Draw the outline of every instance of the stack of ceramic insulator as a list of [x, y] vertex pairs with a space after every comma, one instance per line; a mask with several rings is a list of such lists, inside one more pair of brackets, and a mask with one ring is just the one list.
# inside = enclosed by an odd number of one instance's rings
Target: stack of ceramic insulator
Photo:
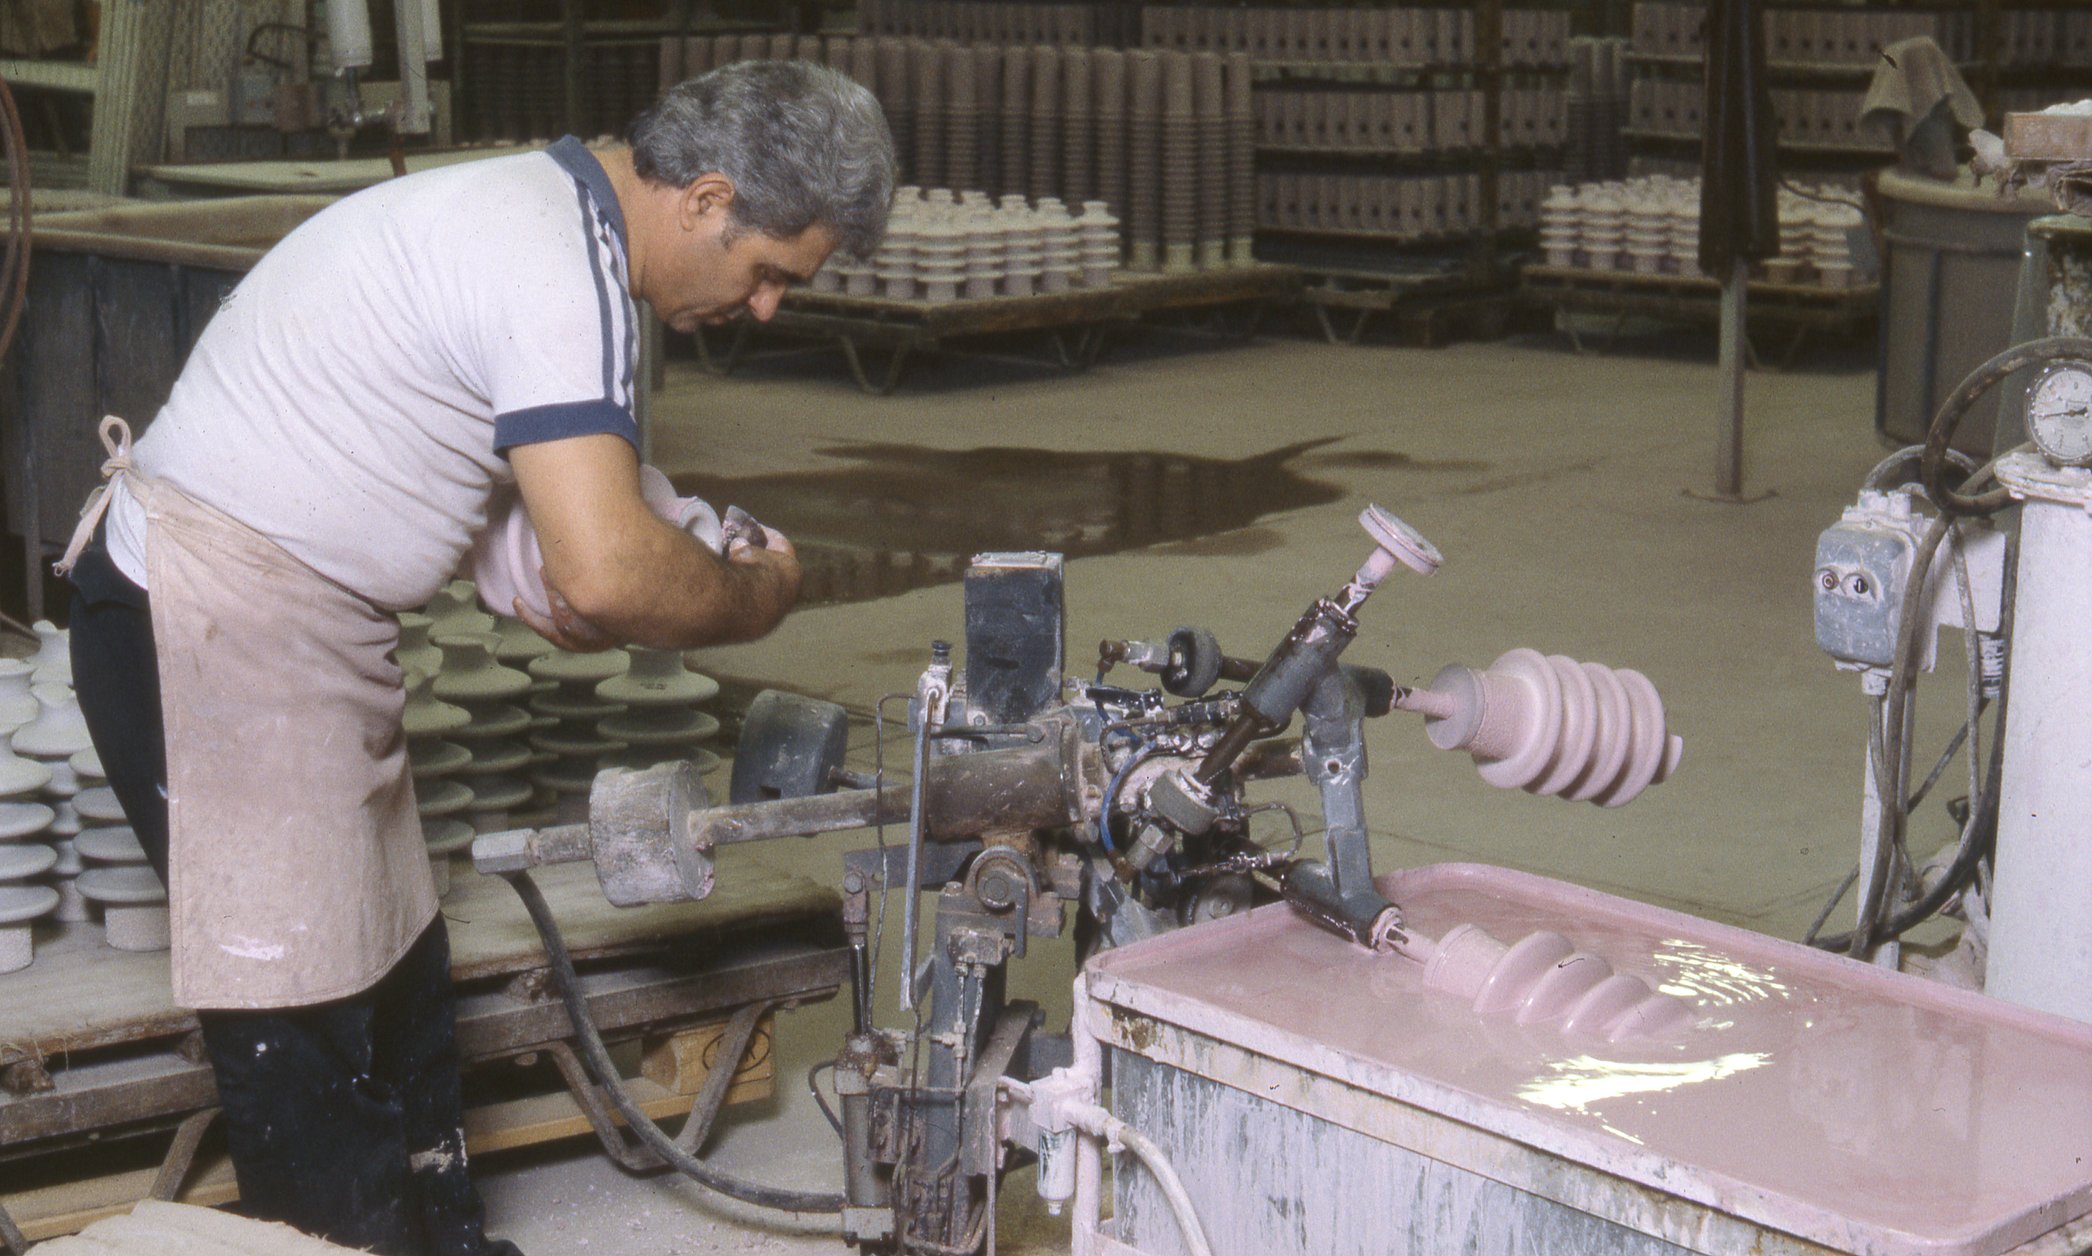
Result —
[[511, 814], [524, 809], [532, 797], [531, 785], [520, 775], [531, 763], [533, 754], [522, 739], [532, 725], [530, 715], [516, 703], [533, 687], [527, 674], [500, 664], [494, 653], [500, 638], [492, 632], [442, 633], [439, 629], [432, 638], [444, 655], [443, 669], [434, 677], [430, 692], [440, 701], [464, 708], [471, 717], [467, 724], [448, 731], [446, 737], [467, 747], [471, 760], [455, 769], [455, 777], [471, 788], [472, 799], [462, 812], [477, 834], [510, 828]]
[[[473, 716], [464, 708], [439, 701], [432, 692], [433, 672], [410, 666], [406, 670], [406, 693], [402, 722], [423, 838], [428, 849], [433, 882], [439, 896], [450, 893], [454, 860], [476, 836], [473, 825], [461, 817], [475, 800], [471, 787], [455, 777], [471, 763], [472, 751], [463, 744], [448, 740], [446, 736], [470, 725]], [[426, 630], [426, 617], [416, 616], [421, 632]], [[435, 649], [431, 646], [418, 646], [417, 651]]]
[[[76, 852], [69, 872], [59, 868], [59, 847], [35, 839], [46, 837], [55, 814], [52, 807], [36, 797], [50, 780], [50, 770], [45, 764], [17, 756], [0, 738], [0, 974], [25, 968], [32, 960], [32, 923], [61, 908], [61, 886], [67, 891], [77, 910], [66, 919], [85, 920], [89, 916], [71, 878], [80, 870]], [[6, 660], [0, 670], [0, 689], [21, 691], [0, 699], [0, 715], [23, 724], [34, 718], [39, 706], [25, 691], [33, 668], [20, 660]], [[34, 880], [59, 871], [59, 885], [37, 884]], [[71, 839], [61, 839], [59, 845], [71, 851]]]
[[[1627, 180], [1552, 187], [1540, 209], [1541, 243], [1549, 265], [1653, 274], [1698, 274], [1699, 179], [1657, 174]], [[1848, 194], [1831, 186], [1803, 187], [1807, 195], [1782, 188], [1777, 201], [1781, 227], [1781, 253], [1760, 264], [1759, 276], [1770, 281], [1844, 289], [1857, 278], [1848, 237], [1863, 224], [1863, 216]]]
[[1278, 172], [1259, 176], [1260, 223], [1274, 227], [1380, 237], [1420, 243], [1470, 237], [1485, 225], [1479, 174], [1396, 176]]
[[1095, 43], [1114, 33], [1122, 23], [1127, 6], [1107, 0], [1064, 0], [1058, 3], [1010, 3], [1006, 0], [950, 0], [929, 5], [916, 0], [857, 0], [857, 29], [867, 35], [896, 35], [935, 39], [1069, 45]]
[[630, 651], [631, 663], [625, 673], [596, 685], [596, 697], [625, 706], [625, 712], [602, 719], [598, 726], [605, 737], [625, 743], [629, 748], [620, 759], [620, 766], [645, 767], [674, 758], [693, 761], [701, 775], [715, 770], [721, 761], [717, 754], [701, 745], [717, 735], [721, 724], [715, 716], [695, 708], [718, 695], [718, 682], [688, 669], [679, 651], [634, 648]]
[[1680, 999], [1653, 989], [1643, 978], [1617, 972], [1602, 956], [1580, 951], [1565, 936], [1549, 931], [1536, 932], [1509, 947], [1473, 924], [1460, 924], [1435, 941], [1412, 933], [1398, 947], [1404, 954], [1425, 964], [1425, 985], [1471, 1003], [1478, 1015], [1510, 1018], [1520, 1025], [1555, 1025], [1564, 1036], [1616, 1043], [1674, 1036], [1693, 1021], [1693, 1009]]
[[1640, 673], [1517, 648], [1504, 654], [1483, 671], [1457, 666], [1442, 670], [1427, 690], [1403, 691], [1395, 705], [1427, 716], [1426, 731], [1438, 748], [1465, 750], [1473, 756], [1484, 780], [1500, 787], [1618, 807], [1670, 776], [1682, 753], [1682, 739], [1667, 731], [1663, 704], [1652, 684]]
[[535, 715], [553, 720], [556, 726], [532, 734], [531, 748], [552, 758], [533, 775], [537, 784], [555, 791], [557, 818], [560, 822], [581, 822], [587, 819], [587, 800], [595, 775], [628, 746], [602, 733], [601, 721], [626, 711], [623, 704], [596, 696], [597, 686], [625, 673], [630, 665], [630, 655], [621, 649], [585, 654], [557, 651], [532, 661], [527, 668], [533, 680], [554, 682], [554, 689], [532, 696], [531, 709]]
[[881, 249], [869, 262], [836, 256], [814, 276], [813, 290], [934, 302], [1067, 291], [1076, 287], [1107, 287], [1119, 265], [1119, 225], [1102, 202], [1089, 202], [1080, 217], [1072, 217], [1057, 198], [1045, 198], [1034, 208], [1019, 194], [1006, 195], [999, 206], [977, 191], [956, 195], [949, 189], [900, 188]]
[[[1079, 46], [965, 45], [890, 38], [830, 37], [816, 47], [806, 41], [719, 36], [666, 41], [661, 66], [663, 88], [734, 59], [781, 56], [813, 57], [869, 86], [884, 107], [904, 180], [919, 185], [1058, 199], [1069, 205], [1101, 199], [1122, 222], [1129, 266], [1141, 270], [1251, 264], [1248, 242], [1255, 227], [1255, 142], [1250, 92], [1252, 58], [1215, 52], [1135, 51]], [[881, 286], [875, 269], [865, 287]]]

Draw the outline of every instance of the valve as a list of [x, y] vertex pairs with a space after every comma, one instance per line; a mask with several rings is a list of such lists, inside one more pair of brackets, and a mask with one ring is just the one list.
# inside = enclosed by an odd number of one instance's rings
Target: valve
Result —
[[1465, 750], [1476, 760], [1481, 776], [1493, 785], [1613, 807], [1624, 805], [1673, 773], [1682, 755], [1682, 738], [1667, 731], [1663, 702], [1652, 684], [1638, 672], [1515, 648], [1481, 671], [1455, 665], [1441, 671], [1427, 690], [1398, 690], [1394, 706], [1426, 715], [1426, 733], [1438, 748]]

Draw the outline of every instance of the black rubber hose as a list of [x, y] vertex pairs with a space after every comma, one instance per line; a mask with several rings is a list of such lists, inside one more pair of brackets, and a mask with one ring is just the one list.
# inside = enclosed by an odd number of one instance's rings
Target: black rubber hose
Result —
[[1947, 484], [1947, 454], [1955, 431], [1974, 403], [1984, 394], [2020, 370], [2065, 359], [2092, 361], [2092, 337], [2048, 337], [2006, 349], [1973, 370], [1941, 405], [1928, 431], [1921, 468], [1922, 482], [1932, 501], [1946, 514], [1962, 517], [1989, 516], [2009, 504], [2012, 498], [2003, 487], [1968, 497]]
[[[1951, 896], [1971, 882], [1982, 859], [1994, 850], [2002, 787], [2002, 765], [2009, 705], [2005, 691], [1997, 697], [1983, 788], [1979, 796], [1970, 800], [1970, 810], [1955, 856], [1932, 890], [1893, 914], [1873, 932], [1876, 941], [1893, 939], [1935, 914]], [[2016, 590], [2016, 569], [2008, 563], [2002, 593], [2004, 612], [2000, 625], [2000, 635], [2010, 640], [2012, 606]], [[1855, 933], [1838, 935], [1805, 939], [1810, 945], [1834, 952], [1850, 952]]]
[[847, 1203], [841, 1195], [807, 1192], [750, 1183], [725, 1173], [682, 1149], [645, 1112], [627, 1091], [580, 993], [578, 977], [551, 910], [527, 872], [503, 874], [518, 895], [544, 943], [551, 970], [589, 1071], [641, 1142], [672, 1167], [711, 1190], [757, 1207], [800, 1214], [841, 1212]]

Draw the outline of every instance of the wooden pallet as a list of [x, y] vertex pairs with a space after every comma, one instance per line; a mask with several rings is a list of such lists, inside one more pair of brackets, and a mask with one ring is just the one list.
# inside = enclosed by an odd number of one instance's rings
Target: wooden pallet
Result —
[[1358, 345], [1374, 323], [1391, 326], [1401, 342], [1431, 348], [1461, 338], [1491, 338], [1503, 334], [1515, 309], [1517, 290], [1506, 275], [1475, 276], [1462, 267], [1449, 270], [1431, 269], [1411, 273], [1368, 270], [1315, 270], [1303, 296], [1325, 338], [1332, 344]]
[[[1699, 326], [1719, 326], [1721, 287], [1714, 279], [1698, 274], [1644, 274], [1565, 267], [1527, 266], [1521, 274], [1521, 292], [1524, 302], [1556, 311], [1614, 316], [1616, 333], [1626, 318], [1640, 317]], [[1781, 362], [1790, 361], [1809, 333], [1852, 334], [1871, 324], [1878, 314], [1879, 284], [1839, 288], [1755, 280], [1747, 284], [1747, 320], [1753, 328], [1783, 331], [1791, 335]], [[1573, 327], [1568, 331], [1579, 352], [1585, 347]]]
[[[1249, 303], [1285, 302], [1296, 298], [1301, 288], [1301, 272], [1291, 267], [1260, 263], [1248, 266], [1177, 274], [1118, 272], [1111, 286], [1062, 292], [934, 303], [798, 289], [788, 292], [766, 329], [833, 343], [841, 351], [860, 389], [878, 396], [892, 393], [913, 354], [954, 349], [954, 343], [1007, 334], [1038, 333], [1052, 351], [1048, 362], [1065, 370], [1083, 370], [1097, 359], [1107, 329], [1150, 314]], [[737, 323], [723, 352], [715, 352], [703, 330], [693, 337], [702, 365], [714, 374], [728, 375], [742, 359], [758, 324], [744, 318]], [[877, 373], [867, 369], [867, 350], [886, 353], [885, 364]]]

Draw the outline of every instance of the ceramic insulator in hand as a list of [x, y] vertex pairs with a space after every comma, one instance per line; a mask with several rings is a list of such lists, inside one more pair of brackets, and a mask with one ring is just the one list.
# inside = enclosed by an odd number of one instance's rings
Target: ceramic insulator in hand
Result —
[[1667, 731], [1663, 704], [1653, 685], [1640, 673], [1517, 648], [1501, 656], [1484, 671], [1456, 666], [1441, 671], [1428, 689], [1400, 694], [1395, 705], [1427, 716], [1426, 732], [1439, 748], [1466, 750], [1476, 759], [1482, 778], [1497, 786], [1591, 802], [1610, 807], [1623, 805], [1672, 774], [1682, 754], [1682, 738]]
[[[543, 561], [539, 542], [519, 495], [511, 488], [498, 491], [490, 505], [489, 518], [467, 558], [467, 575], [477, 586], [482, 602], [497, 615], [512, 615], [516, 598], [537, 615], [550, 618], [549, 603], [540, 574]], [[642, 497], [656, 515], [718, 553], [723, 547], [722, 525], [718, 514], [704, 499], [677, 496], [667, 476], [651, 466], [640, 467]]]

